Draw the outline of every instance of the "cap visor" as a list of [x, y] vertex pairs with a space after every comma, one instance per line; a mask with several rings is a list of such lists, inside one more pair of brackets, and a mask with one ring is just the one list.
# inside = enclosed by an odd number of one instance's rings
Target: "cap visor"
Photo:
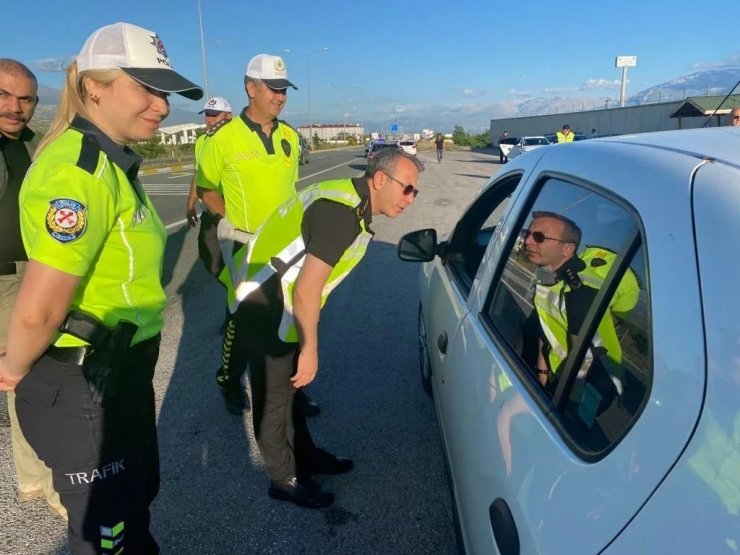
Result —
[[200, 100], [204, 95], [203, 89], [181, 76], [173, 70], [153, 68], [120, 68], [136, 80], [146, 86], [158, 91], [168, 93], [176, 93], [193, 100]]
[[262, 81], [268, 86], [273, 89], [286, 89], [291, 86], [293, 89], [298, 90], [296, 86], [286, 79], [262, 79]]

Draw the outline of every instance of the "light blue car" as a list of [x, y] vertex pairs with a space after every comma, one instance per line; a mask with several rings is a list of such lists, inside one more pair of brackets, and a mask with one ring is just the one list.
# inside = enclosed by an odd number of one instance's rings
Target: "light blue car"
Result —
[[728, 127], [633, 135], [583, 141], [565, 148], [539, 148], [511, 161], [484, 187], [446, 239], [439, 242], [432, 228], [405, 235], [397, 246], [401, 259], [424, 262], [420, 275], [419, 341], [422, 385], [434, 398], [449, 469], [462, 542], [467, 553], [626, 553], [736, 553], [740, 551], [740, 170], [740, 130]]

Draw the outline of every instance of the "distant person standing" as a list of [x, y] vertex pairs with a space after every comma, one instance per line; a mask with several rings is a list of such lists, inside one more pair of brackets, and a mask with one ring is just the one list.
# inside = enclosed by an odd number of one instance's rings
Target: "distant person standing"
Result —
[[[12, 59], [0, 59], [0, 215], [0, 224], [3, 240], [0, 244], [0, 353], [6, 350], [8, 326], [15, 301], [28, 261], [22, 241], [20, 227], [19, 194], [22, 181], [29, 167], [39, 139], [27, 126], [33, 116], [38, 101], [36, 76], [24, 65]], [[66, 511], [53, 487], [51, 471], [38, 457], [21, 432], [15, 409], [15, 393], [10, 389], [7, 394], [12, 453], [16, 471], [18, 494], [18, 500], [22, 502], [44, 497], [55, 512], [66, 518]]]
[[502, 146], [509, 137], [508, 133], [509, 132], [505, 130], [499, 138], [500, 161], [500, 165], [501, 164], [508, 162], [508, 158], [505, 154]]
[[591, 130], [590, 138], [598, 138], [599, 135], [598, 134], [595, 128]]
[[[216, 223], [212, 214], [206, 209], [200, 215], [200, 228], [198, 236], [198, 247], [199, 255], [209, 273], [217, 277], [223, 268], [223, 259], [216, 231]], [[195, 143], [195, 167], [197, 171], [200, 155], [206, 142], [218, 129], [232, 118], [232, 110], [230, 104], [223, 97], [212, 97], [205, 104], [199, 114], [204, 114], [204, 122], [206, 126], [206, 132], [198, 137]], [[186, 206], [186, 215], [189, 227], [195, 227], [198, 221], [196, 210], [198, 199], [194, 174]]]
[[728, 125], [731, 126], [740, 126], [740, 107], [737, 107], [732, 109], [729, 116], [729, 121]]
[[444, 147], [444, 140], [445, 142], [444, 136], [440, 133], [438, 133], [435, 139], [435, 143], [436, 153], [438, 163], [440, 163], [442, 159], [443, 155]]
[[562, 126], [562, 130], [556, 133], [557, 143], [568, 143], [574, 141], [574, 134], [572, 133], [568, 124]]

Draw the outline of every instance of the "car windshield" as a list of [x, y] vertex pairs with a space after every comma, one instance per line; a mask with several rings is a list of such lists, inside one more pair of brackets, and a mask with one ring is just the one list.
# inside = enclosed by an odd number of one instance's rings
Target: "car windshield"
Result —
[[373, 150], [378, 150], [384, 148], [392, 147], [396, 147], [396, 143], [378, 143], [373, 146]]
[[548, 140], [546, 138], [542, 137], [534, 137], [532, 138], [525, 138], [524, 141], [524, 145], [526, 146], [530, 146], [545, 145], [549, 144]]
[[400, 145], [405, 146], [413, 146], [416, 144], [412, 141], [402, 141], [401, 140]]

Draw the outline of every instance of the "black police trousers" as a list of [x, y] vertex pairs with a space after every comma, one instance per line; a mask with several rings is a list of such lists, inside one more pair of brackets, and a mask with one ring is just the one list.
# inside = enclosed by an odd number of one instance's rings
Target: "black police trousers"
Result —
[[304, 412], [295, 397], [304, 393], [300, 390], [296, 390], [289, 378], [295, 374], [299, 347], [297, 343], [281, 342], [269, 319], [262, 318], [263, 314], [252, 311], [245, 305], [241, 305], [230, 321], [227, 329], [228, 355], [231, 359], [229, 378], [240, 376], [248, 361], [252, 401], [252, 414], [255, 437], [264, 461], [268, 476], [274, 481], [286, 481], [300, 473], [303, 466], [310, 464], [316, 449], [308, 429]]
[[156, 496], [159, 486], [159, 463], [152, 379], [159, 352], [159, 335], [115, 355], [93, 352], [85, 358], [83, 365], [57, 360], [67, 349], [46, 352], [16, 387], [16, 407], [21, 430], [31, 446], [52, 471], [54, 485], [69, 516], [68, 531], [70, 546], [74, 554], [158, 553], [159, 549], [149, 530], [150, 517], [149, 506]]
[[200, 226], [197, 240], [199, 256], [204, 265], [206, 270], [212, 275], [217, 278], [224, 268], [223, 256], [217, 234], [217, 225], [212, 214], [205, 209], [200, 216]]

